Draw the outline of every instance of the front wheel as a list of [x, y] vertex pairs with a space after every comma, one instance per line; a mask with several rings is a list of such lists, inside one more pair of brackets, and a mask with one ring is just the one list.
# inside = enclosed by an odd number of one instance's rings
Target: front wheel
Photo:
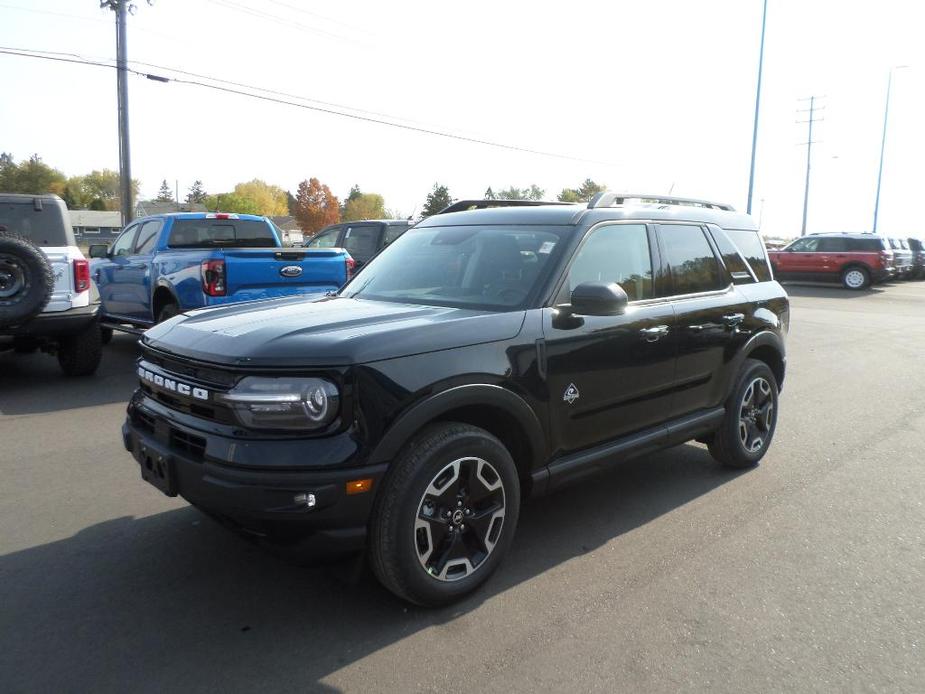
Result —
[[498, 439], [480, 428], [460, 423], [445, 423], [426, 428], [394, 462], [379, 491], [371, 520], [369, 556], [372, 569], [383, 585], [398, 596], [416, 604], [434, 606], [453, 602], [483, 584], [499, 565], [512, 540], [519, 515], [520, 491], [517, 471], [509, 452]]
[[726, 404], [726, 414], [709, 445], [710, 452], [717, 461], [726, 466], [736, 468], [754, 467], [766, 453], [772, 441], [776, 428], [778, 404], [778, 388], [775, 376], [766, 363], [752, 359], [746, 359], [734, 389]]
[[856, 267], [852, 267], [844, 270], [842, 274], [842, 283], [845, 288], [853, 290], [860, 290], [866, 288], [870, 283], [870, 275], [864, 268]]

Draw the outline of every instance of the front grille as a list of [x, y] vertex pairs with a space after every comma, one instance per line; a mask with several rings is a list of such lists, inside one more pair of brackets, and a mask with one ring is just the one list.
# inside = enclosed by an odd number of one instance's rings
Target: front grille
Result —
[[190, 360], [181, 359], [174, 356], [165, 354], [147, 347], [142, 346], [143, 359], [177, 376], [189, 378], [210, 386], [225, 389], [232, 388], [237, 378], [235, 374]]
[[170, 427], [170, 444], [171, 448], [187, 454], [195, 460], [200, 461], [204, 459], [206, 444], [205, 438], [189, 434], [173, 427]]
[[212, 421], [227, 424], [235, 424], [236, 420], [230, 408], [213, 402], [197, 402], [187, 398], [177, 397], [154, 388], [142, 381], [139, 388], [150, 398], [173, 410], [181, 412]]

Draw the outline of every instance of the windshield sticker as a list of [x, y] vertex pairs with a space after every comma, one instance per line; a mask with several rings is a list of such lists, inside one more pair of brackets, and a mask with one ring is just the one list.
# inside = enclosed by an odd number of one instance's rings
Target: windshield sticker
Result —
[[548, 254], [552, 251], [556, 244], [555, 242], [549, 241], [542, 243], [538, 251], [539, 254]]

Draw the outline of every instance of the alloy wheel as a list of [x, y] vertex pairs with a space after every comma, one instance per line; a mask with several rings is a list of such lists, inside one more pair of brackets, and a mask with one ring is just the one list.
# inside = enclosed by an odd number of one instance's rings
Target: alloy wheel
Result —
[[855, 289], [861, 288], [865, 282], [865, 278], [864, 273], [856, 269], [848, 271], [845, 275], [845, 282], [850, 288]]
[[739, 433], [741, 442], [745, 450], [749, 453], [756, 453], [764, 446], [772, 428], [774, 413], [774, 402], [772, 388], [766, 379], [761, 376], [752, 380], [744, 391], [739, 410]]
[[419, 563], [428, 574], [437, 580], [450, 582], [463, 579], [479, 569], [493, 551], [500, 537], [505, 515], [505, 493], [502, 479], [493, 465], [485, 460], [477, 457], [465, 457], [453, 461], [440, 470], [431, 481], [418, 504], [414, 527], [414, 546]]

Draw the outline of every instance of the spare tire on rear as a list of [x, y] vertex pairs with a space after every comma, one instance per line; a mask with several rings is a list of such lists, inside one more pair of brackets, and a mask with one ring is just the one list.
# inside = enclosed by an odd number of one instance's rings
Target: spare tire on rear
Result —
[[26, 322], [40, 313], [48, 302], [53, 292], [54, 284], [54, 274], [51, 266], [43, 252], [27, 238], [11, 233], [0, 233], [0, 328], [15, 326]]

